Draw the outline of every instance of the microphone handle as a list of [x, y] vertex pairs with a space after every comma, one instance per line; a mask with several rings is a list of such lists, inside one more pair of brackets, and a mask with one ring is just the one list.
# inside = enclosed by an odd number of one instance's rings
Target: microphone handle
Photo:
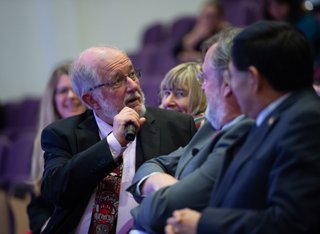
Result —
[[126, 124], [125, 131], [125, 139], [128, 141], [133, 141], [135, 139], [136, 133], [136, 129], [134, 125], [135, 124], [133, 124], [130, 122]]

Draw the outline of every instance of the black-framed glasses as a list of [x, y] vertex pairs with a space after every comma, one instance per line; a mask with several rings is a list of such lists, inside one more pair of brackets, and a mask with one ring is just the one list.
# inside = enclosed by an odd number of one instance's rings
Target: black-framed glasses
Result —
[[88, 89], [89, 92], [99, 88], [104, 87], [104, 86], [113, 90], [121, 87], [125, 84], [127, 83], [127, 78], [129, 78], [134, 81], [138, 81], [141, 77], [141, 71], [142, 70], [138, 69], [136, 70], [135, 70], [126, 75], [121, 73], [120, 73], [116, 75], [109, 81], [105, 83], [100, 84]]

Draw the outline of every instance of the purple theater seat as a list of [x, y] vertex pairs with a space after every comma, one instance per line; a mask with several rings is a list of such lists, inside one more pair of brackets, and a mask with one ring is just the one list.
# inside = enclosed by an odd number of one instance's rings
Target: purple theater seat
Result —
[[158, 50], [155, 57], [154, 62], [153, 74], [164, 77], [165, 74], [171, 69], [178, 64], [178, 63], [173, 53], [173, 45], [169, 40], [168, 42], [161, 46]]
[[168, 32], [167, 28], [163, 23], [159, 22], [156, 22], [151, 24], [144, 30], [142, 38], [142, 49], [144, 46], [151, 45], [158, 45], [162, 43], [166, 40], [168, 36]]
[[23, 117], [20, 122], [20, 126], [31, 130], [35, 130], [38, 122], [38, 118], [40, 106], [40, 98], [34, 97], [27, 97], [22, 102], [21, 101], [20, 112]]
[[[136, 68], [140, 68], [142, 71], [143, 79], [150, 79], [147, 77], [159, 76], [163, 77], [171, 68], [177, 65], [177, 62], [173, 54], [173, 47], [176, 43], [176, 41], [180, 40], [184, 35], [192, 29], [196, 21], [196, 17], [192, 16], [182, 16], [175, 19], [169, 29], [169, 33], [167, 32], [167, 28], [162, 24], [157, 22], [149, 26], [145, 31], [143, 36], [141, 49], [134, 53], [128, 54], [133, 63]], [[156, 84], [152, 84], [153, 80], [151, 83], [145, 85], [156, 86]], [[154, 105], [155, 103], [154, 101], [150, 102]]]
[[232, 25], [239, 26], [246, 26], [254, 22], [263, 18], [263, 1], [265, 0], [244, 0], [240, 1], [236, 0], [224, 0], [222, 2], [224, 9], [225, 13], [225, 17]]
[[156, 68], [156, 62], [159, 51], [159, 46], [152, 45], [148, 45], [141, 49], [135, 57], [133, 57], [133, 63], [135, 67], [142, 70], [142, 73], [143, 77], [150, 74], [154, 74], [154, 72]]
[[16, 131], [17, 126], [21, 117], [20, 109], [20, 103], [18, 102], [9, 102], [4, 105], [4, 112], [3, 121], [4, 119], [3, 127], [1, 130], [1, 134], [6, 135], [11, 138], [12, 138]]
[[170, 40], [174, 42], [178, 41], [179, 40], [193, 28], [197, 20], [198, 19], [194, 16], [181, 16], [177, 18], [176, 18], [171, 25], [170, 32]]
[[0, 184], [1, 186], [5, 186], [6, 179], [5, 178], [5, 168], [6, 160], [11, 143], [10, 139], [6, 136], [5, 135], [1, 135], [0, 138]]
[[128, 56], [132, 62], [133, 66], [136, 68], [138, 68], [140, 63], [139, 58], [139, 52], [130, 52], [132, 53], [128, 53]]
[[6, 103], [4, 106], [4, 127], [0, 130], [0, 134], [9, 136], [11, 140], [14, 140], [16, 136], [22, 132], [35, 132], [38, 119], [38, 115], [40, 104], [40, 98], [32, 97], [28, 97], [19, 102], [14, 101]]
[[36, 133], [26, 132], [18, 135], [14, 141], [13, 141], [11, 146], [6, 157], [4, 167], [4, 177], [6, 181], [9, 185], [9, 187], [14, 187], [17, 185], [25, 185], [27, 181], [30, 177], [31, 169], [31, 164], [33, 145], [35, 134]]
[[161, 81], [163, 78], [163, 76], [155, 75], [149, 75], [146, 79], [142, 79], [140, 83], [143, 91], [145, 95], [145, 99], [146, 106], [158, 107], [160, 103], [159, 90]]

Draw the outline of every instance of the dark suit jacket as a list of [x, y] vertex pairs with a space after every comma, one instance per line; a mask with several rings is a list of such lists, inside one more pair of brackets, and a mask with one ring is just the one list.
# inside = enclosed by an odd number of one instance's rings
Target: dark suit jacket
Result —
[[[47, 227], [44, 233], [71, 233], [77, 226], [79, 221], [94, 190], [97, 185], [116, 165], [113, 159], [106, 139], [100, 140], [98, 128], [91, 110], [84, 113], [84, 114], [55, 122], [44, 129], [42, 133], [42, 146], [44, 150], [45, 164], [45, 168], [42, 186], [42, 192], [44, 197], [55, 204], [55, 210]], [[177, 112], [164, 110], [155, 108], [147, 108], [147, 112], [145, 116], [147, 121], [141, 128], [137, 135], [136, 156], [136, 169], [146, 160], [150, 159], [158, 155], [165, 154], [187, 144], [195, 132], [195, 126], [192, 117]]]
[[177, 178], [181, 178], [180, 174], [185, 170], [183, 170], [186, 165], [190, 165], [188, 168], [192, 170], [196, 168], [200, 165], [200, 162], [196, 163], [192, 163], [188, 164], [188, 162], [194, 158], [194, 157], [202, 147], [210, 142], [215, 131], [211, 124], [207, 121], [197, 132], [186, 147], [181, 147], [167, 155], [160, 156], [156, 158], [149, 160], [142, 164], [136, 172], [133, 179], [132, 184], [128, 190], [132, 193], [137, 202], [141, 202], [142, 198], [136, 189], [139, 182], [142, 178], [152, 173], [157, 172], [166, 173], [176, 177]]
[[[185, 149], [189, 149], [181, 154], [175, 173], [172, 171], [180, 181], [174, 185], [163, 188], [143, 199], [140, 205], [132, 210], [136, 229], [144, 230], [148, 233], [163, 233], [167, 218], [169, 218], [174, 210], [187, 207], [198, 210], [202, 210], [208, 205], [211, 192], [214, 188], [216, 180], [222, 167], [223, 159], [227, 148], [239, 138], [246, 134], [248, 130], [254, 121], [243, 117], [237, 123], [215, 134], [211, 126], [211, 131], [202, 128], [210, 126], [204, 125], [196, 134]], [[142, 175], [142, 171], [147, 171], [157, 166], [168, 169], [161, 172], [171, 171], [168, 167], [171, 157], [158, 157], [145, 163], [139, 168], [137, 177]], [[201, 129], [205, 134], [201, 135]], [[171, 161], [174, 161], [176, 157]]]
[[[235, 157], [219, 181], [219, 185], [212, 195], [209, 206], [202, 214], [198, 227], [198, 233], [257, 233], [261, 234], [306, 233], [320, 233], [320, 201], [319, 197], [320, 191], [320, 100], [312, 89], [294, 93], [269, 115], [262, 124], [254, 132], [249, 134], [248, 138]], [[234, 155], [228, 153], [226, 159], [226, 165]]]
[[30, 202], [27, 207], [27, 212], [29, 219], [29, 224], [32, 234], [38, 234], [40, 233], [42, 228], [48, 219], [52, 216], [54, 209], [54, 205], [50, 202], [46, 201], [41, 194], [39, 195], [35, 194], [31, 191], [31, 198]]

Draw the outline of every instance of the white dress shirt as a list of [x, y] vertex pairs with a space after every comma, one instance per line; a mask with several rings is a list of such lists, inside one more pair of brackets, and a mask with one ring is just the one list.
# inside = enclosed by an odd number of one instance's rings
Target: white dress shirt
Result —
[[[116, 229], [118, 233], [124, 232], [125, 234], [128, 230], [122, 226], [126, 225], [132, 217], [129, 211], [137, 205], [130, 193], [126, 192], [127, 187], [131, 184], [135, 171], [136, 140], [130, 143], [129, 143], [127, 147], [122, 147], [114, 136], [112, 132], [112, 126], [106, 123], [102, 120], [94, 113], [95, 120], [98, 126], [100, 138], [102, 139], [107, 138], [107, 141], [114, 160], [118, 160], [119, 156], [123, 155], [123, 169], [122, 173], [121, 182], [118, 214], [117, 225]], [[90, 199], [82, 217], [77, 228], [75, 233], [79, 234], [88, 233], [90, 225], [92, 214], [92, 210], [94, 205], [96, 192], [95, 190]]]

